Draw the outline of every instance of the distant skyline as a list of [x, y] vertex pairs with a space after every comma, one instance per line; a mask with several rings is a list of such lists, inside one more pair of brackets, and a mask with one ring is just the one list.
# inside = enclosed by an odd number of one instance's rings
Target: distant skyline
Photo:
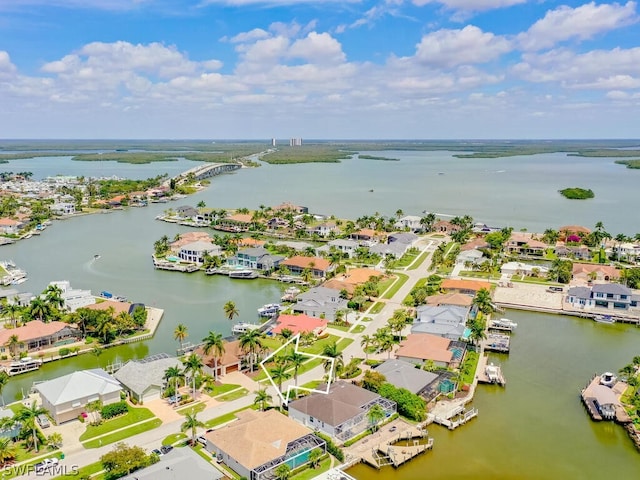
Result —
[[233, 139], [493, 139], [640, 138], [640, 18], [636, 1], [604, 2], [529, 0], [0, 0], [0, 138]]

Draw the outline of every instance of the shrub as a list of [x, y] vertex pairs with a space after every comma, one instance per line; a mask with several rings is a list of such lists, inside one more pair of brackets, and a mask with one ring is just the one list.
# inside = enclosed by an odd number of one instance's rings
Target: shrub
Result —
[[82, 415], [78, 415], [78, 420], [82, 423], [86, 422], [85, 421], [85, 417]]
[[63, 357], [69, 355], [70, 353], [70, 349], [65, 347], [66, 348], [63, 348], [59, 349], [59, 355]]
[[378, 393], [383, 397], [396, 402], [398, 413], [412, 420], [419, 421], [423, 421], [426, 417], [426, 403], [422, 398], [406, 389], [402, 388], [398, 388], [389, 383], [385, 383], [379, 388]]
[[341, 448], [336, 445], [329, 436], [323, 434], [319, 432], [314, 432], [315, 435], [325, 441], [327, 448], [327, 452], [334, 456], [338, 461], [343, 462], [344, 460], [344, 454]]
[[101, 414], [102, 419], [109, 419], [114, 417], [120, 415], [124, 414], [128, 412], [128, 406], [126, 402], [123, 401], [107, 405], [102, 407]]

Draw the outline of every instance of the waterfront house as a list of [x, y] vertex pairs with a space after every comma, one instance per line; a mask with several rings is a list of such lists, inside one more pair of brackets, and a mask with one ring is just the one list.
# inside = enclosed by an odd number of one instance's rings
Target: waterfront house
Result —
[[452, 341], [448, 338], [436, 335], [425, 333], [414, 333], [412, 328], [412, 333], [407, 336], [401, 343], [395, 354], [396, 358], [417, 365], [421, 365], [426, 361], [432, 361], [436, 366], [440, 367], [447, 368], [453, 365], [455, 361], [461, 359], [451, 347]]
[[213, 351], [206, 355], [202, 347], [198, 347], [194, 352], [202, 358], [204, 366], [204, 372], [209, 375], [216, 376], [222, 376], [232, 372], [241, 371], [243, 366], [242, 363], [247, 354], [241, 349], [239, 340], [224, 341], [224, 351], [221, 357], [215, 358]]
[[325, 245], [316, 249], [316, 254], [319, 255], [322, 253], [327, 253], [331, 251], [332, 247], [339, 252], [344, 256], [351, 258], [355, 255], [356, 250], [361, 246], [355, 240], [349, 239], [335, 239], [330, 241]]
[[350, 234], [349, 238], [356, 241], [361, 246], [370, 247], [380, 242], [386, 241], [386, 234], [383, 232], [378, 232], [372, 229], [361, 229], [357, 231]]
[[299, 252], [312, 251], [316, 248], [314, 245], [308, 242], [300, 241], [291, 241], [281, 240], [275, 242], [275, 247], [284, 247], [291, 250]]
[[[370, 428], [371, 424], [367, 414], [374, 405], [380, 405], [386, 416], [377, 423], [379, 423], [392, 415], [396, 412], [396, 405], [393, 401], [386, 399], [375, 393], [345, 381], [332, 382], [328, 393], [316, 393], [303, 397], [288, 404], [289, 418], [295, 420], [301, 424], [335, 438], [339, 442], [344, 442]], [[327, 386], [318, 386], [322, 390]]]
[[21, 228], [25, 225], [19, 221], [6, 217], [2, 217], [0, 220], [0, 233], [4, 234], [13, 235], [18, 234]]
[[198, 215], [198, 210], [191, 206], [186, 205], [184, 206], [180, 206], [175, 209], [175, 217], [186, 220], [189, 219], [193, 219], [195, 220]]
[[216, 461], [223, 463], [241, 477], [252, 480], [270, 480], [275, 478], [275, 472], [280, 465], [288, 465], [292, 470], [308, 463], [309, 453], [314, 450], [326, 451], [326, 443], [307, 428], [276, 410], [261, 412], [247, 409], [235, 413], [236, 420], [205, 434], [206, 449], [215, 454]]
[[339, 275], [323, 283], [322, 286], [339, 290], [339, 291], [346, 290], [349, 295], [353, 294], [356, 286], [363, 284], [373, 278], [379, 278], [384, 277], [384, 273], [380, 271], [368, 268], [355, 268], [348, 270], [344, 275]]
[[560, 240], [565, 241], [568, 237], [572, 236], [576, 236], [582, 238], [583, 238], [591, 233], [590, 229], [582, 226], [576, 225], [567, 225], [565, 226], [561, 226], [558, 230], [560, 236]]
[[395, 233], [388, 234], [387, 241], [388, 244], [398, 243], [398, 242], [406, 245], [410, 247], [420, 238], [414, 233], [410, 232], [397, 232]]
[[408, 215], [398, 219], [393, 226], [398, 229], [407, 230], [415, 233], [423, 229], [421, 222], [421, 217], [419, 216]]
[[71, 287], [70, 282], [65, 280], [66, 281], [56, 281], [50, 282], [49, 286], [57, 286], [62, 292], [60, 296], [64, 302], [63, 308], [72, 312], [76, 311], [78, 308], [82, 308], [96, 303], [96, 299], [92, 294], [90, 290], [75, 289]]
[[201, 265], [204, 261], [205, 253], [211, 256], [221, 256], [223, 253], [222, 247], [205, 241], [200, 240], [185, 245], [181, 247], [178, 253], [178, 256], [182, 261], [189, 262]]
[[162, 394], [166, 387], [165, 373], [168, 368], [173, 367], [183, 368], [182, 363], [175, 357], [171, 357], [165, 354], [148, 357], [140, 360], [129, 360], [119, 369], [113, 375], [122, 385], [130, 398], [141, 404], [145, 402], [161, 398]]
[[596, 284], [591, 287], [587, 286], [581, 286], [573, 287], [568, 290], [564, 301], [577, 309], [587, 309], [596, 307], [598, 308], [624, 311], [640, 307], [640, 295], [634, 294], [632, 290], [623, 285], [613, 283], [609, 284]]
[[528, 234], [521, 232], [513, 232], [509, 238], [505, 243], [504, 250], [507, 254], [515, 255], [538, 256], [543, 256], [548, 246], [548, 245], [534, 238], [532, 234]]
[[622, 261], [626, 261], [632, 263], [637, 263], [640, 258], [640, 244], [636, 243], [626, 242], [614, 242], [614, 244], [607, 248], [606, 251], [608, 255], [615, 255], [618, 259]]
[[294, 256], [281, 262], [281, 265], [286, 266], [292, 275], [300, 275], [306, 269], [310, 270], [314, 278], [316, 279], [325, 277], [329, 271], [333, 269], [333, 267], [330, 262], [326, 259], [318, 257], [312, 257]]
[[340, 310], [346, 311], [348, 303], [346, 299], [341, 298], [339, 290], [322, 287], [314, 287], [296, 297], [296, 302], [292, 307], [294, 313], [302, 313], [313, 317], [324, 318], [330, 321], [334, 321], [336, 316], [336, 312]]
[[608, 265], [598, 264], [574, 263], [572, 269], [572, 276], [573, 280], [586, 282], [591, 281], [613, 281], [620, 278], [620, 270]]
[[491, 248], [490, 244], [486, 242], [485, 238], [480, 236], [473, 239], [469, 241], [460, 247], [461, 252], [472, 250], [480, 250], [487, 249]]
[[592, 253], [588, 247], [584, 245], [566, 245], [565, 242], [559, 241], [556, 243], [554, 251], [557, 256], [561, 258], [570, 258], [579, 260], [588, 261], [592, 259]]
[[226, 478], [221, 471], [214, 466], [193, 449], [189, 448], [176, 448], [162, 455], [162, 461], [153, 464], [141, 470], [137, 470], [131, 474], [124, 477], [120, 477], [120, 480], [175, 480], [179, 479], [198, 480], [217, 480]]
[[284, 259], [284, 257], [276, 255], [272, 255], [268, 250], [263, 247], [251, 247], [238, 250], [235, 256], [229, 258], [227, 261], [229, 265], [264, 271], [271, 271], [278, 267]]
[[118, 402], [123, 388], [116, 379], [100, 368], [86, 370], [81, 370], [50, 380], [35, 384], [34, 388], [41, 397], [43, 407], [48, 410], [54, 421], [58, 424], [73, 420], [86, 411], [87, 404], [99, 400], [103, 406]]
[[183, 246], [196, 242], [201, 241], [211, 243], [214, 241], [209, 234], [205, 232], [199, 231], [191, 231], [179, 235], [177, 239], [169, 244], [171, 251], [177, 254]]
[[501, 273], [504, 275], [521, 275], [534, 277], [545, 276], [549, 272], [548, 268], [544, 266], [527, 264], [520, 262], [506, 262], [501, 267]]
[[132, 314], [134, 309], [141, 306], [144, 308], [144, 305], [138, 303], [134, 304], [128, 302], [124, 302], [112, 300], [106, 300], [99, 303], [95, 303], [91, 305], [84, 307], [93, 310], [97, 310], [108, 311], [112, 310], [114, 317], [124, 312], [125, 313]]
[[466, 323], [470, 309], [468, 307], [448, 305], [444, 306], [422, 305], [417, 308], [417, 316], [415, 321], [411, 330], [412, 333], [426, 333], [443, 337], [452, 340], [456, 340], [465, 337]]
[[374, 368], [375, 371], [385, 376], [387, 382], [399, 388], [404, 388], [412, 393], [420, 395], [428, 389], [432, 384], [438, 380], [438, 375], [416, 367], [415, 363], [399, 359], [390, 359]]
[[296, 205], [290, 202], [284, 202], [277, 206], [273, 207], [273, 210], [277, 212], [291, 212], [299, 214], [305, 214], [309, 213], [308, 207]]
[[455, 293], [450, 293], [446, 294], [440, 294], [426, 297], [426, 305], [443, 306], [458, 306], [467, 308], [471, 307], [473, 301], [473, 297], [470, 295]]
[[481, 289], [491, 290], [492, 286], [491, 282], [473, 280], [451, 279], [444, 279], [441, 283], [441, 290], [448, 292], [455, 292], [474, 296]]
[[263, 247], [266, 243], [266, 241], [252, 238], [250, 237], [244, 237], [239, 239], [233, 239], [232, 242], [236, 244], [239, 248], [248, 247], [256, 248], [257, 247]]
[[30, 352], [48, 348], [62, 346], [79, 340], [81, 336], [80, 331], [72, 325], [63, 322], [55, 321], [45, 323], [39, 320], [32, 320], [23, 326], [12, 329], [6, 329], [0, 330], [0, 353], [4, 355], [11, 355], [8, 345], [9, 339], [14, 335], [18, 336], [19, 343], [14, 354], [25, 352]]
[[438, 220], [440, 221], [435, 222], [433, 226], [432, 231], [440, 233], [448, 234], [452, 234], [460, 231], [463, 228], [448, 221], [442, 220]]
[[249, 230], [253, 222], [253, 217], [249, 214], [234, 214], [227, 217], [215, 220], [214, 224], [214, 228], [226, 231], [239, 232], [244, 232]]
[[72, 215], [76, 213], [76, 204], [69, 202], [56, 202], [49, 207], [52, 214], [57, 215], [65, 216]]
[[277, 319], [276, 324], [271, 331], [275, 335], [280, 334], [286, 329], [293, 333], [293, 335], [309, 332], [313, 332], [317, 336], [322, 335], [325, 331], [328, 323], [326, 319], [324, 319], [313, 317], [303, 314], [294, 315], [286, 314], [280, 314]]

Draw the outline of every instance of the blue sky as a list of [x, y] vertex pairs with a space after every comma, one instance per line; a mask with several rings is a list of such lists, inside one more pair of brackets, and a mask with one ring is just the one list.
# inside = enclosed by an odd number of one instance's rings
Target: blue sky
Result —
[[527, 0], [0, 0], [0, 138], [174, 138], [261, 139], [265, 138], [374, 139], [541, 138], [640, 138], [640, 9], [635, 1], [605, 2]]

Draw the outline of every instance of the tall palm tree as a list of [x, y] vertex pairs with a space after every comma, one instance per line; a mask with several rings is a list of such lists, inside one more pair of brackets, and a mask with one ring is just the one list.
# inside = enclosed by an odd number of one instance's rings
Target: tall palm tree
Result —
[[31, 316], [37, 318], [41, 321], [46, 321], [48, 316], [50, 313], [50, 308], [48, 304], [44, 300], [39, 297], [35, 297], [31, 302], [29, 308]]
[[10, 303], [5, 306], [5, 310], [9, 316], [10, 317], [13, 328], [17, 328], [17, 320], [16, 315], [23, 309], [16, 303]]
[[170, 384], [171, 380], [173, 379], [175, 393], [177, 393], [178, 388], [180, 380], [184, 378], [184, 373], [176, 366], [168, 367], [165, 371], [163, 378]]
[[282, 385], [284, 381], [288, 380], [292, 375], [287, 371], [287, 367], [286, 363], [280, 363], [270, 369], [270, 374], [273, 380], [278, 386], [280, 393], [282, 393]]
[[369, 354], [368, 350], [374, 343], [374, 338], [368, 334], [364, 334], [361, 338], [360, 344], [363, 348], [365, 355], [365, 360], [368, 361], [368, 354]]
[[214, 378], [217, 382], [218, 372], [218, 359], [221, 358], [225, 351], [224, 342], [222, 334], [216, 332], [210, 331], [208, 335], [203, 340], [204, 343], [203, 348], [204, 355], [208, 355], [213, 353], [214, 363]]
[[288, 365], [294, 369], [293, 375], [296, 387], [298, 384], [298, 373], [300, 368], [304, 363], [307, 358], [306, 356], [302, 354], [295, 351], [293, 351], [288, 354], [286, 358]]
[[[333, 382], [336, 378], [337, 372], [341, 369], [344, 364], [343, 359], [343, 355], [339, 350], [336, 342], [329, 344], [325, 344], [322, 353], [322, 355], [329, 358], [323, 361], [323, 365], [326, 372], [330, 373], [330, 377]], [[333, 364], [333, 367], [330, 366]]]
[[35, 401], [33, 401], [30, 406], [23, 406], [20, 411], [16, 415], [16, 419], [22, 422], [24, 427], [31, 429], [33, 437], [33, 442], [35, 451], [38, 452], [38, 444], [36, 420], [39, 415], [48, 414], [48, 411], [44, 408], [37, 405]]
[[494, 308], [490, 292], [486, 289], [482, 288], [476, 294], [472, 302], [472, 306], [473, 305], [484, 314], [488, 314], [494, 311]]
[[388, 352], [388, 358], [390, 358], [391, 351], [393, 350], [394, 340], [393, 335], [391, 331], [388, 327], [381, 327], [374, 333], [374, 337], [377, 348], [384, 352]]
[[196, 382], [195, 384], [196, 375], [201, 372], [204, 365], [200, 357], [194, 353], [193, 353], [184, 360], [182, 362], [184, 366], [184, 370], [185, 375], [189, 375], [191, 377], [193, 384], [193, 395], [194, 401], [196, 398]]
[[104, 344], [109, 343], [109, 340], [114, 330], [113, 319], [108, 315], [102, 315], [98, 320], [96, 327], [96, 332], [102, 339]]
[[52, 307], [56, 308], [61, 309], [65, 306], [65, 301], [62, 297], [63, 290], [59, 286], [55, 285], [49, 285], [44, 291], [46, 303]]
[[267, 392], [266, 388], [255, 391], [254, 405], [259, 405], [260, 411], [264, 411], [269, 405], [272, 400], [272, 396]]
[[239, 337], [239, 344], [240, 348], [245, 354], [249, 356], [250, 362], [250, 367], [252, 372], [257, 359], [257, 355], [264, 347], [262, 341], [264, 337], [264, 333], [257, 329], [252, 329], [242, 333]]
[[182, 353], [184, 349], [183, 344], [184, 340], [188, 337], [188, 329], [183, 323], [177, 325], [174, 331], [174, 339], [177, 340], [180, 344], [180, 349]]
[[18, 335], [14, 334], [9, 337], [9, 338], [6, 344], [13, 358], [16, 358], [18, 354], [17, 351], [23, 343], [19, 339]]
[[371, 407], [367, 413], [367, 417], [369, 421], [370, 427], [372, 431], [375, 431], [380, 421], [384, 419], [386, 415], [384, 409], [378, 404], [376, 404]]
[[239, 312], [236, 306], [235, 302], [234, 302], [230, 300], [226, 302], [223, 308], [225, 314], [229, 321], [233, 321], [234, 317], [238, 316]]
[[185, 421], [181, 425], [181, 431], [184, 432], [191, 429], [191, 443], [195, 445], [195, 441], [197, 432], [197, 428], [204, 427], [204, 423], [197, 419], [197, 413], [194, 409], [185, 415]]

